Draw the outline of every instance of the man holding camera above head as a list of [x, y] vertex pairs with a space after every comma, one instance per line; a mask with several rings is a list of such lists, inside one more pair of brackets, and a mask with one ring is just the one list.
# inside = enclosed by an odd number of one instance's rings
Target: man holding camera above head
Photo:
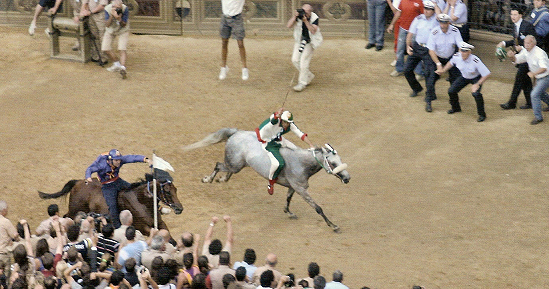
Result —
[[[126, 77], [126, 69], [125, 65], [127, 56], [126, 52], [127, 48], [127, 44], [130, 32], [129, 31], [129, 10], [127, 6], [122, 3], [122, 0], [113, 0], [110, 4], [105, 7], [105, 30], [101, 47], [101, 50], [105, 52], [113, 64], [111, 67], [107, 68], [108, 71], [113, 72], [120, 72], [124, 80]], [[118, 61], [116, 56], [112, 51], [112, 42], [117, 35], [118, 37], [118, 49], [120, 52], [120, 57]]]
[[312, 11], [313, 7], [308, 4], [304, 4], [301, 9], [298, 9], [293, 12], [293, 16], [288, 20], [287, 27], [290, 28], [294, 27], [294, 38], [295, 42], [292, 57], [292, 62], [299, 72], [298, 84], [292, 88], [296, 91], [302, 91], [312, 80], [314, 76], [309, 69], [310, 62], [312, 58], [314, 50], [320, 46], [323, 39], [318, 25], [319, 23], [319, 17]]

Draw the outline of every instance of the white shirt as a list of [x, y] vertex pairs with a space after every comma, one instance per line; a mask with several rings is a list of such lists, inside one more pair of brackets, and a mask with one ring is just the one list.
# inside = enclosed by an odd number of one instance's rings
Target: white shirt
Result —
[[246, 0], [222, 0], [222, 11], [225, 16], [231, 16], [229, 17], [235, 16], [242, 13], [243, 8], [245, 1]]
[[332, 281], [333, 282], [328, 282], [325, 287], [325, 289], [349, 289], [348, 287], [340, 282]]
[[[544, 68], [549, 69], [549, 59], [545, 51], [537, 46], [536, 46], [529, 52], [524, 48], [514, 57], [516, 58], [515, 63], [522, 63], [527, 62], [531, 72], [537, 72], [540, 68]], [[549, 70], [543, 73], [535, 75], [535, 78], [542, 78], [549, 75]]]
[[449, 58], [453, 55], [455, 51], [455, 47], [459, 45], [463, 40], [461, 35], [457, 27], [449, 25], [448, 30], [445, 34], [440, 27], [440, 26], [432, 30], [431, 34], [428, 39], [427, 46], [430, 50], [434, 50], [437, 56], [444, 58]]
[[488, 69], [477, 56], [471, 54], [467, 59], [463, 60], [461, 53], [457, 52], [452, 58], [450, 62], [459, 69], [463, 77], [467, 79], [474, 79], [480, 75], [483, 77], [490, 74], [490, 72]]
[[[454, 10], [454, 14], [452, 15], [459, 18], [455, 21], [450, 22], [452, 23], [461, 24], [465, 24], [467, 21], [467, 7], [462, 1], [458, 1], [455, 5]], [[448, 15], [452, 16], [450, 10], [452, 9], [451, 6], [448, 12]]]
[[420, 44], [426, 44], [431, 33], [431, 31], [439, 25], [434, 14], [433, 14], [428, 20], [424, 13], [416, 17], [412, 22], [409, 29], [409, 33], [414, 34], [416, 42]]
[[400, 11], [398, 8], [400, 4], [401, 0], [393, 0], [392, 3], [393, 6], [399, 11]]

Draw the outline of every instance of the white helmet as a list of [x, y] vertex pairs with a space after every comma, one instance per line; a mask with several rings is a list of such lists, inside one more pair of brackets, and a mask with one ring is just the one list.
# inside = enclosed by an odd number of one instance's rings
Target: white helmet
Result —
[[293, 123], [293, 117], [292, 113], [288, 111], [284, 111], [281, 115], [281, 120], [283, 120], [290, 123]]

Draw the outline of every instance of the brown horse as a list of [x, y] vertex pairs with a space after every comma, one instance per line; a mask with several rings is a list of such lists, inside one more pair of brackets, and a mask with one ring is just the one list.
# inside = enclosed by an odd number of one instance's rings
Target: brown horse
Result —
[[[118, 200], [118, 204], [120, 211], [127, 209], [133, 214], [133, 225], [144, 234], [148, 235], [152, 227], [154, 227], [153, 206], [153, 176], [147, 173], [144, 180], [131, 184], [130, 188], [119, 193]], [[84, 180], [72, 180], [66, 183], [62, 190], [53, 194], [48, 194], [38, 191], [40, 198], [45, 199], [57, 198], [69, 194], [69, 212], [64, 216], [74, 218], [78, 212], [93, 212], [103, 214], [108, 214], [108, 207], [102, 194], [101, 188], [101, 184], [98, 179], [94, 179], [93, 182], [86, 184]], [[181, 214], [183, 207], [177, 196], [177, 188], [173, 185], [171, 176], [166, 172], [155, 169], [155, 173], [157, 176], [157, 200], [172, 208], [176, 214]], [[168, 229], [166, 225], [162, 220], [160, 214], [158, 214], [158, 229]]]

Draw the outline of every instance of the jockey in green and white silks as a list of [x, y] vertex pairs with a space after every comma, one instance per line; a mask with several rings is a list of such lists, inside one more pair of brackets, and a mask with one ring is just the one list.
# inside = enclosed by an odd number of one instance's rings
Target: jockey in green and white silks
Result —
[[282, 147], [287, 147], [291, 149], [297, 148], [294, 144], [284, 138], [283, 135], [291, 131], [313, 148], [315, 147], [309, 140], [306, 134], [301, 131], [293, 122], [293, 116], [289, 111], [285, 111], [281, 108], [280, 110], [274, 113], [267, 119], [261, 123], [259, 127], [255, 129], [258, 140], [262, 143], [262, 147], [266, 150], [271, 162], [271, 165], [269, 173], [269, 178], [268, 193], [272, 195], [274, 191], [274, 185], [280, 172], [285, 164], [284, 160], [280, 154], [279, 149]]

